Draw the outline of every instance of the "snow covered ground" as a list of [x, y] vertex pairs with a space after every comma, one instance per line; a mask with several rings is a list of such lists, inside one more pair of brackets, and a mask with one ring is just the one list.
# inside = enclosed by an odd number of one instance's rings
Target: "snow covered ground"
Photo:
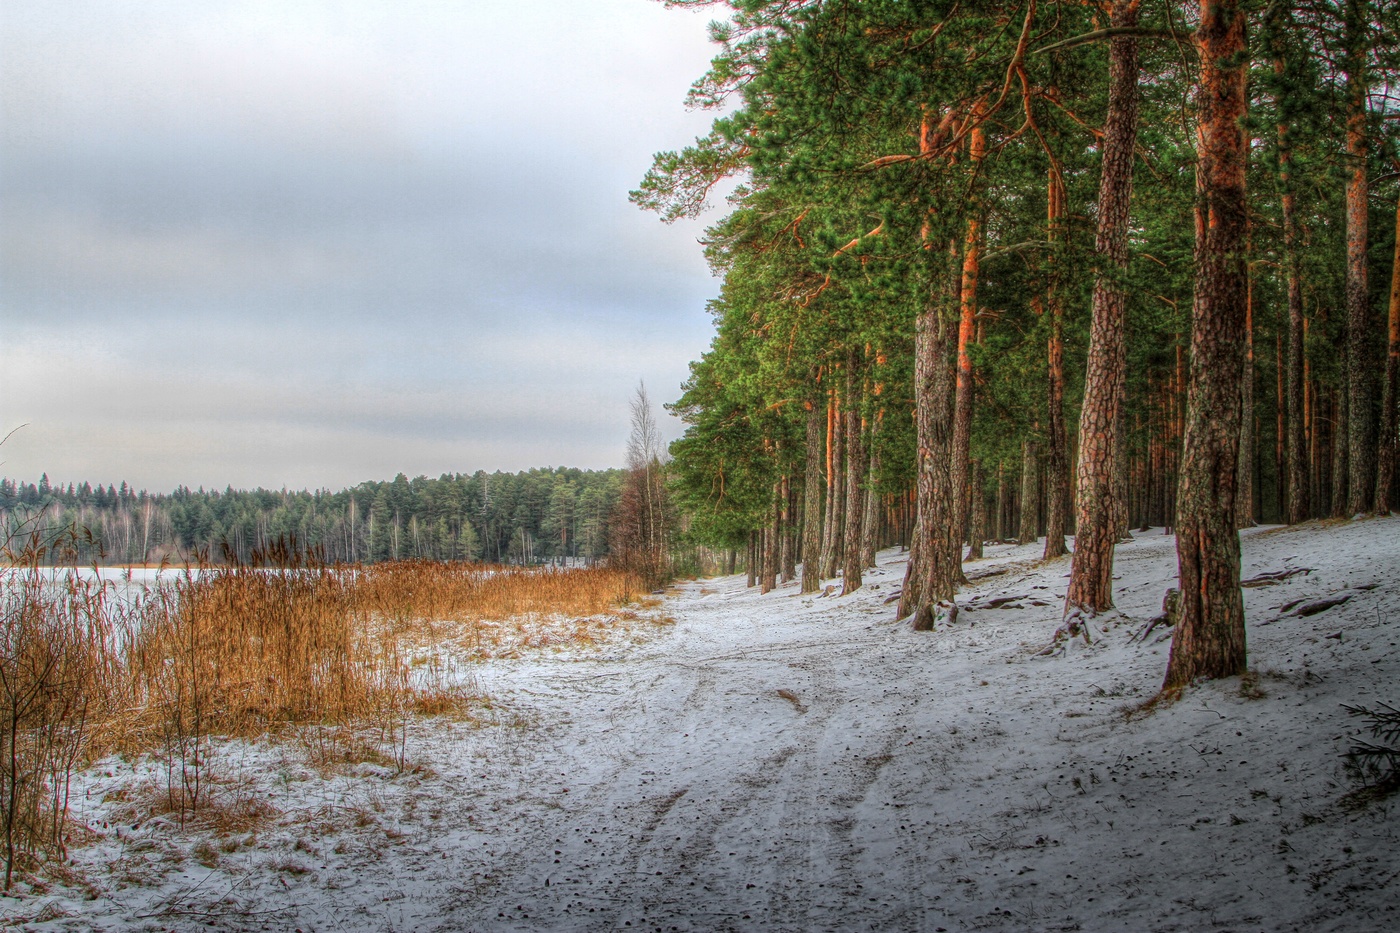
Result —
[[[497, 701], [483, 723], [416, 721], [409, 732], [407, 772], [383, 763], [318, 773], [297, 746], [227, 745], [219, 757], [221, 824], [181, 828], [168, 818], [141, 819], [142, 787], [162, 780], [150, 763], [103, 762], [74, 785], [75, 812], [91, 829], [67, 883], [0, 903], [0, 921], [36, 930], [532, 931], [537, 930], [1086, 930], [1374, 931], [1400, 929], [1400, 798], [1350, 807], [1342, 756], [1359, 730], [1341, 704], [1400, 703], [1400, 517], [1245, 532], [1243, 576], [1308, 567], [1278, 583], [1246, 589], [1251, 676], [1193, 687], [1179, 702], [1125, 716], [1157, 692], [1170, 642], [1132, 639], [1175, 581], [1174, 540], [1154, 529], [1118, 549], [1116, 595], [1122, 615], [1108, 619], [1091, 647], [1072, 641], [1061, 654], [1041, 655], [1058, 624], [1069, 561], [1038, 564], [1040, 547], [998, 546], [972, 565], [955, 627], [919, 634], [892, 620], [904, 556], [889, 550], [853, 596], [797, 596], [795, 584], [761, 597], [735, 577], [684, 584], [664, 606], [677, 623], [639, 642], [617, 642], [589, 655], [540, 654], [478, 667], [476, 680]], [[1348, 601], [1305, 617], [1297, 608], [1339, 594]]]

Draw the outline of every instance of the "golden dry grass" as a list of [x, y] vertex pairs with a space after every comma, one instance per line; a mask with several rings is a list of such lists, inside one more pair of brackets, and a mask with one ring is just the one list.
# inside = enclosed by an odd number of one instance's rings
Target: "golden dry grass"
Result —
[[534, 649], [593, 644], [628, 626], [655, 617], [660, 600], [633, 601], [640, 588], [636, 577], [610, 569], [544, 570], [421, 561], [354, 567], [207, 567], [187, 570], [144, 589], [125, 592], [80, 574], [47, 571], [32, 551], [11, 556], [0, 623], [0, 705], [23, 717], [12, 771], [0, 775], [7, 810], [22, 815], [0, 827], [0, 845], [8, 870], [62, 854], [65, 775], [73, 768], [108, 753], [155, 754], [165, 768], [164, 809], [181, 817], [222, 810], [210, 763], [213, 737], [255, 738], [284, 732], [296, 737], [317, 767], [333, 767], [350, 759], [407, 767], [407, 723], [414, 716], [465, 713], [477, 697], [469, 662]]

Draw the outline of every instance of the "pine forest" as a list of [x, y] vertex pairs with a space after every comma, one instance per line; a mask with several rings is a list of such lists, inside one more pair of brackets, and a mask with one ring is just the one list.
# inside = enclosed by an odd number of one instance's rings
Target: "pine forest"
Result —
[[801, 574], [804, 592], [839, 572], [852, 593], [880, 547], [900, 543], [912, 552], [898, 609], [925, 629], [955, 618], [963, 559], [979, 557], [984, 541], [1043, 541], [1046, 559], [1075, 549], [1062, 636], [1089, 635], [1081, 622], [1113, 608], [1113, 548], [1134, 527], [1177, 532], [1181, 601], [1169, 685], [1244, 670], [1238, 527], [1389, 511], [1395, 501], [1397, 344], [1400, 340], [1400, 266], [1395, 262], [1400, 180], [1397, 8], [1385, 3], [1107, 3], [805, 0], [733, 0], [729, 20], [711, 26], [721, 52], [693, 86], [687, 104], [716, 111], [711, 131], [684, 150], [660, 153], [632, 199], [670, 221], [727, 200], [730, 211], [708, 229], [704, 248], [724, 287], [711, 306], [717, 332], [673, 407], [688, 427], [672, 449], [674, 490], [698, 540], [747, 552], [760, 588]]

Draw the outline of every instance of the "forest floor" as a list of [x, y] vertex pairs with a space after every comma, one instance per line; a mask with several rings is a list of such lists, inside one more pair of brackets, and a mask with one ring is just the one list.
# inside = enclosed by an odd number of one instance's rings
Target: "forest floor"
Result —
[[[317, 770], [296, 745], [222, 744], [216, 764], [219, 820], [141, 819], [137, 801], [163, 778], [154, 762], [106, 761], [82, 773], [74, 787], [74, 814], [89, 827], [64, 880], [0, 902], [0, 922], [34, 930], [544, 931], [909, 930], [1377, 931], [1400, 928], [1400, 798], [1358, 795], [1341, 757], [1362, 733], [1345, 705], [1400, 704], [1400, 517], [1244, 532], [1243, 576], [1307, 568], [1275, 584], [1245, 589], [1251, 675], [1192, 687], [1176, 703], [1147, 706], [1164, 674], [1170, 641], [1133, 639], [1175, 580], [1174, 540], [1157, 529], [1136, 534], [1116, 554], [1118, 613], [1103, 620], [1090, 647], [1077, 640], [1043, 656], [1059, 621], [1069, 559], [1039, 563], [1040, 546], [994, 546], [969, 572], [956, 625], [922, 634], [892, 619], [905, 556], [888, 550], [855, 595], [799, 596], [795, 584], [761, 596], [734, 576], [677, 586], [663, 608], [677, 623], [585, 652], [541, 653], [477, 667], [474, 677], [493, 702], [475, 721], [421, 720], [409, 728], [406, 771], [382, 760]], [[1307, 616], [1298, 609], [1335, 595], [1349, 600]]]

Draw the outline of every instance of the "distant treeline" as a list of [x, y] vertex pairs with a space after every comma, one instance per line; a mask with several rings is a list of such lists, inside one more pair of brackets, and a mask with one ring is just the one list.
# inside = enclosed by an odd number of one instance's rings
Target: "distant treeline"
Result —
[[411, 558], [458, 559], [508, 563], [535, 563], [563, 559], [598, 561], [609, 553], [609, 525], [622, 489], [624, 470], [589, 471], [560, 467], [516, 473], [444, 474], [435, 480], [422, 476], [411, 480], [401, 473], [392, 482], [367, 482], [343, 491], [193, 490], [182, 486], [169, 494], [152, 494], [126, 485], [51, 484], [46, 474], [37, 485], [0, 478], [0, 531], [7, 541], [37, 527], [52, 535], [66, 528], [76, 529], [76, 558], [82, 562], [134, 563], [202, 557], [216, 561], [231, 557], [246, 561], [282, 542], [330, 561], [361, 562]]

